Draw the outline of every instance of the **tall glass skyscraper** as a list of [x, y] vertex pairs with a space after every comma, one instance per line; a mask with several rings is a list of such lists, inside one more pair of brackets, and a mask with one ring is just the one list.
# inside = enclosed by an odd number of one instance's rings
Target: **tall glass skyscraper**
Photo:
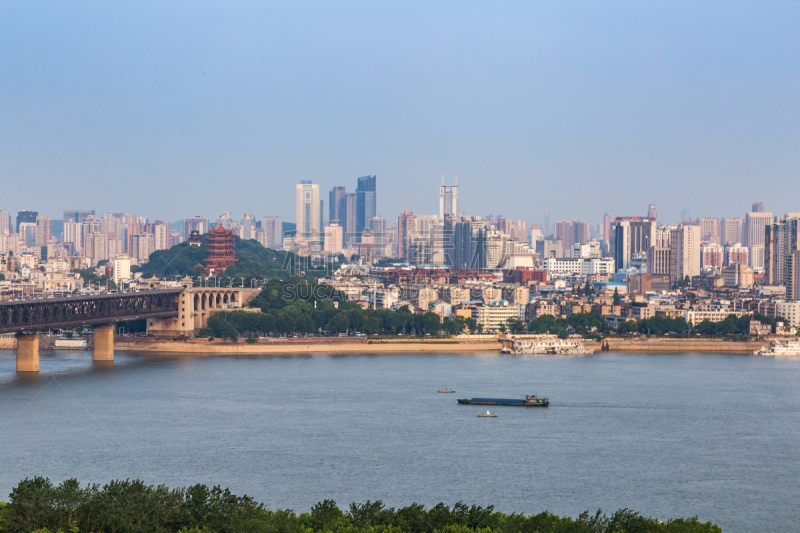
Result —
[[360, 243], [360, 236], [364, 230], [369, 228], [371, 221], [377, 215], [376, 206], [376, 176], [369, 176], [359, 177], [356, 193], [357, 197], [357, 206], [356, 229], [358, 236], [358, 240]]

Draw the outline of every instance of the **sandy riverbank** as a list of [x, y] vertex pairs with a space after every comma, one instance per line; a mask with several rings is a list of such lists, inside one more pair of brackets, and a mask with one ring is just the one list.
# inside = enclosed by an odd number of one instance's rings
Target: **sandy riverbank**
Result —
[[[193, 353], [213, 355], [224, 354], [281, 354], [304, 353], [407, 353], [498, 352], [502, 349], [501, 343], [493, 340], [448, 339], [414, 340], [395, 339], [378, 341], [354, 338], [338, 339], [301, 339], [261, 341], [253, 345], [243, 342], [195, 340], [174, 341], [159, 339], [115, 339], [116, 350], [128, 350], [144, 352]], [[719, 340], [679, 339], [608, 339], [610, 352], [693, 353], [715, 353], [750, 354], [770, 342], [764, 341], [735, 342]], [[598, 353], [602, 350], [598, 341], [584, 341], [585, 346]]]
[[495, 341], [423, 340], [402, 340], [380, 341], [355, 340], [351, 338], [339, 339], [285, 340], [261, 341], [255, 344], [250, 344], [243, 342], [195, 340], [183, 341], [174, 341], [151, 339], [115, 339], [115, 350], [129, 350], [141, 352], [192, 353], [213, 355], [224, 354], [283, 354], [306, 353], [402, 353], [414, 352], [435, 353], [468, 352], [499, 352], [502, 347], [500, 343]]

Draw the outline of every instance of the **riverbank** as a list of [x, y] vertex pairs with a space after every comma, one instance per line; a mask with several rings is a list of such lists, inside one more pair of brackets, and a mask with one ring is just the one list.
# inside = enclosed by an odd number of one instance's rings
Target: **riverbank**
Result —
[[349, 338], [265, 340], [250, 344], [243, 341], [203, 340], [198, 339], [175, 341], [159, 339], [131, 338], [115, 338], [115, 349], [144, 352], [193, 353], [213, 355], [226, 354], [284, 354], [307, 353], [384, 353], [413, 352], [436, 353], [463, 352], [499, 352], [502, 346], [497, 340], [420, 339], [408, 340], [404, 339], [390, 340], [357, 339]]
[[[434, 353], [467, 352], [499, 353], [503, 345], [495, 339], [482, 338], [478, 339], [358, 339], [350, 337], [346, 338], [264, 340], [251, 344], [242, 340], [234, 341], [196, 339], [188, 340], [174, 340], [139, 338], [116, 338], [115, 349], [145, 352], [192, 353], [213, 355], [236, 354], [240, 355], [314, 353], [400, 353], [407, 352]], [[703, 339], [677, 339], [655, 338], [619, 339], [611, 338], [607, 340], [610, 352], [695, 353], [751, 354], [770, 342], [765, 340], [739, 342]], [[601, 346], [599, 341], [583, 341], [586, 348], [601, 352]]]

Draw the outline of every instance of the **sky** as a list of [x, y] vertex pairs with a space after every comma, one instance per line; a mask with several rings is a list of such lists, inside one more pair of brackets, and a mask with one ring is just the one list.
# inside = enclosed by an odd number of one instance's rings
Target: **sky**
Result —
[[462, 214], [503, 216], [540, 224], [548, 211], [551, 220], [574, 219], [599, 223], [605, 211], [612, 216], [644, 215], [649, 203], [657, 204], [659, 221], [676, 223], [685, 207], [695, 216], [742, 216], [756, 200], [777, 214], [800, 211], [800, 2], [556, 1], [485, 2], [436, 0], [308, 2], [112, 0], [105, 2], [2, 2], [0, 10], [0, 211], [31, 209], [58, 219], [65, 208], [130, 213], [171, 222], [188, 216], [246, 212], [294, 221], [295, 183], [309, 179], [319, 184], [327, 213], [327, 192], [335, 185], [355, 191], [357, 176], [377, 174], [378, 214], [392, 222], [404, 208], [420, 214], [438, 214], [438, 185], [459, 178]]

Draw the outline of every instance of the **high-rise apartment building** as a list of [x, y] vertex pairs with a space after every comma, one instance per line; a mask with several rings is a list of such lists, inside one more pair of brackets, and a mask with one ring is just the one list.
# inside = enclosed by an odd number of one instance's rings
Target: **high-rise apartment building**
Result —
[[748, 248], [743, 246], [739, 243], [731, 245], [726, 245], [724, 255], [724, 265], [727, 266], [735, 264], [740, 264], [749, 265], [749, 252]]
[[356, 231], [358, 242], [360, 242], [360, 234], [369, 227], [370, 221], [377, 215], [376, 184], [376, 176], [367, 176], [359, 177], [356, 191], [357, 203], [357, 210]]
[[701, 245], [701, 270], [716, 269], [721, 269], [724, 261], [724, 248], [720, 245], [716, 243], [709, 243]]
[[646, 255], [647, 265], [647, 273], [669, 276], [671, 267], [670, 260], [671, 249], [669, 247], [657, 246], [651, 246], [648, 250]]
[[389, 236], [387, 232], [386, 223], [385, 219], [378, 217], [374, 217], [369, 225], [372, 232], [374, 241], [376, 254], [381, 256], [385, 255], [386, 246], [390, 243]]
[[37, 216], [36, 221], [37, 230], [36, 231], [36, 246], [47, 246], [48, 243], [52, 235], [52, 221], [49, 217], [43, 216]]
[[184, 239], [188, 239], [192, 232], [193, 231], [197, 231], [201, 235], [208, 233], [210, 229], [209, 220], [207, 217], [196, 216], [192, 218], [184, 218], [183, 235]]
[[789, 213], [785, 217], [779, 218], [765, 228], [765, 262], [764, 266], [765, 280], [768, 285], [786, 285], [792, 283], [793, 269], [795, 265], [791, 257], [800, 249], [800, 233], [798, 229], [800, 222], [800, 213]]
[[12, 228], [13, 228], [11, 215], [10, 212], [7, 212], [0, 210], [0, 235], [7, 235], [13, 233]]
[[397, 249], [398, 258], [407, 260], [409, 255], [409, 243], [412, 236], [417, 232], [416, 218], [410, 210], [405, 210], [398, 219], [397, 228], [398, 228]]
[[723, 218], [720, 222], [720, 244], [728, 244], [743, 243], [743, 226], [741, 218]]
[[713, 243], [720, 244], [720, 239], [719, 220], [715, 218], [705, 217], [701, 217], [699, 220], [699, 225], [701, 229], [701, 240], [705, 243]]
[[296, 187], [296, 238], [298, 242], [318, 242], [320, 238], [321, 227], [320, 224], [320, 211], [319, 188], [319, 184], [314, 184], [310, 181], [301, 181]]
[[748, 212], [745, 216], [745, 234], [742, 243], [746, 246], [763, 246], [765, 242], [765, 230], [766, 226], [772, 223], [773, 217], [773, 213], [759, 212]]
[[64, 222], [63, 228], [63, 243], [72, 243], [74, 249], [77, 254], [80, 254], [83, 250], [84, 243], [83, 238], [83, 224], [74, 222]]
[[611, 229], [611, 221], [610, 216], [606, 213], [604, 213], [603, 220], [603, 242], [607, 243], [610, 241]]
[[154, 250], [165, 250], [169, 249], [169, 241], [170, 231], [168, 223], [161, 221], [157, 221], [153, 226]]
[[247, 240], [255, 239], [256, 222], [256, 218], [251, 214], [243, 211], [241, 222], [241, 233], [240, 238]]
[[687, 225], [681, 224], [671, 232], [670, 241], [670, 280], [674, 283], [681, 281], [686, 277], [699, 276], [701, 269], [700, 244], [700, 227], [696, 225]]
[[614, 227], [614, 253], [615, 267], [617, 271], [629, 268], [635, 255], [645, 253], [653, 245], [656, 227], [656, 222], [652, 218], [632, 217], [616, 217]]
[[19, 239], [21, 246], [36, 246], [37, 240], [37, 224], [34, 222], [21, 222], [18, 226]]
[[752, 204], [752, 207], [751, 212], [758, 213], [763, 213], [764, 211], [764, 203], [763, 201], [761, 202], [757, 202]]
[[145, 233], [141, 233], [132, 236], [131, 245], [132, 250], [129, 251], [129, 255], [136, 258], [141, 263], [147, 262], [150, 256], [155, 250], [155, 242], [154, 235]]
[[585, 221], [556, 221], [554, 225], [554, 235], [556, 239], [561, 240], [565, 250], [571, 249], [573, 244], [585, 244], [590, 240], [588, 225]]
[[25, 223], [31, 223], [35, 224], [39, 212], [27, 210], [23, 210], [18, 212], [16, 219], [16, 233], [20, 233], [20, 224]]
[[84, 255], [92, 260], [92, 265], [96, 266], [98, 262], [109, 259], [109, 244], [108, 233], [91, 233], [86, 236], [85, 243]]
[[439, 193], [439, 217], [443, 220], [445, 216], [449, 215], [454, 216], [458, 216], [458, 204], [459, 194], [458, 185], [443, 185], [440, 186]]
[[262, 244], [266, 247], [274, 249], [282, 249], [283, 245], [283, 237], [282, 218], [279, 216], [268, 216], [261, 219], [261, 228], [265, 233]]

